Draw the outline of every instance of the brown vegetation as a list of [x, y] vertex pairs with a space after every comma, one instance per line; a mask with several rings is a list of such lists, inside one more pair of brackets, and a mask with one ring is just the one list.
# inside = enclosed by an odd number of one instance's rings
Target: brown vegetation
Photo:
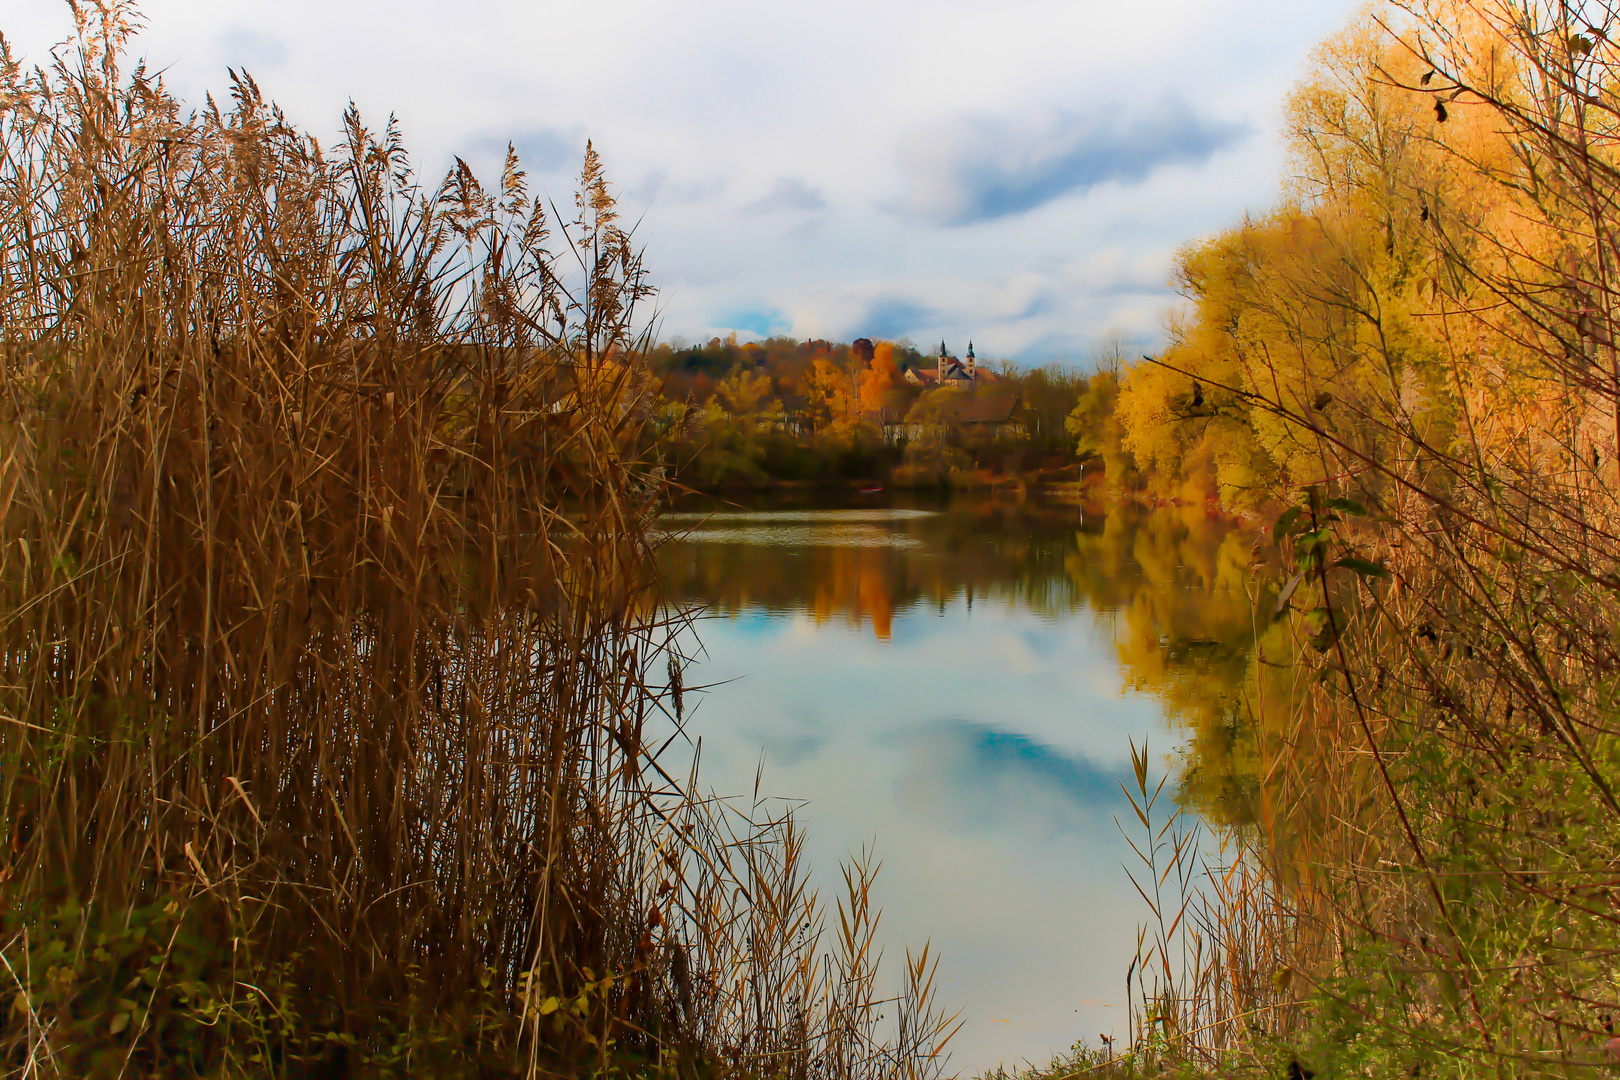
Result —
[[188, 115], [151, 73], [121, 68], [131, 9], [79, 6], [78, 50], [42, 71], [0, 53], [0, 967], [0, 1071], [25, 1076], [503, 1076], [615, 1069], [676, 1075], [915, 1076], [935, 1071], [946, 1026], [929, 1010], [930, 957], [910, 963], [892, 1029], [877, 1024], [869, 873], [853, 868], [836, 940], [821, 948], [821, 904], [806, 888], [791, 820], [756, 820], [662, 774], [649, 734], [681, 718], [680, 662], [646, 593], [652, 561], [647, 521], [661, 489], [645, 425], [653, 412], [640, 307], [651, 291], [593, 152], [567, 215], [528, 196], [515, 155], [491, 192], [461, 162], [436, 190], [415, 187], [397, 131], [370, 132], [351, 109], [335, 147], [294, 130], [245, 75], [234, 80], [232, 107]]

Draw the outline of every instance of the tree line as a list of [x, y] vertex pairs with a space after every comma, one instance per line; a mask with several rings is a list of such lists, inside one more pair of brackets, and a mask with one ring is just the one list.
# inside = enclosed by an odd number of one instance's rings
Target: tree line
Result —
[[1057, 473], [1079, 462], [1066, 424], [1089, 379], [1059, 363], [1026, 370], [1005, 362], [980, 364], [971, 390], [925, 385], [937, 370], [937, 356], [923, 354], [912, 343], [859, 339], [849, 344], [779, 337], [740, 343], [734, 335], [702, 344], [661, 343], [649, 352], [649, 367], [661, 389], [655, 425], [677, 478], [696, 487], [713, 488], [804, 481], [859, 480], [921, 486], [982, 484], [1026, 474]]
[[[1090, 379], [1078, 438], [1101, 459], [1110, 486], [1242, 512], [1257, 521], [1256, 663], [1229, 725], [1228, 753], [1249, 771], [1252, 822], [1228, 829], [1220, 856], [1154, 848], [1156, 880], [1188, 884], [1147, 937], [1136, 976], [1134, 1069], [1150, 1059], [1229, 1074], [1368, 1076], [1566, 1075], [1620, 1059], [1614, 868], [1620, 861], [1615, 769], [1620, 753], [1620, 352], [1616, 348], [1620, 103], [1619, 5], [1465, 1], [1374, 6], [1321, 45], [1287, 105], [1288, 175], [1275, 207], [1184, 248], [1174, 270], [1186, 304], [1168, 318], [1165, 348]], [[1194, 801], [1221, 795], [1194, 782]]]

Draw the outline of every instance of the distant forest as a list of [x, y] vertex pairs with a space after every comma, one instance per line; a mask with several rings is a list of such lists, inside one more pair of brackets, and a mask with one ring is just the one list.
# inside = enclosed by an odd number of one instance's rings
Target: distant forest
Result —
[[666, 343], [653, 348], [648, 364], [661, 389], [657, 429], [679, 481], [701, 488], [756, 486], [784, 482], [886, 481], [897, 485], [974, 487], [1000, 483], [1079, 481], [1084, 467], [1073, 429], [1075, 410], [1084, 406], [1091, 378], [1059, 364], [1024, 369], [1004, 361], [974, 362], [953, 356], [955, 377], [938, 386], [940, 359], [907, 343], [861, 339], [848, 343], [780, 337], [740, 343], [734, 335], [697, 345]]

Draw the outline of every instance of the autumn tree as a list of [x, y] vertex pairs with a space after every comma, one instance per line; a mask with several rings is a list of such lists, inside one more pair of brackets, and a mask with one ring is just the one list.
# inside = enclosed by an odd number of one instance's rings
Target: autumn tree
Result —
[[1076, 439], [1075, 452], [1082, 462], [1094, 459], [1102, 462], [1106, 484], [1118, 490], [1134, 489], [1140, 482], [1140, 474], [1133, 457], [1125, 445], [1125, 434], [1118, 410], [1122, 369], [1118, 349], [1103, 359], [1103, 367], [1088, 378], [1065, 422], [1065, 429]]
[[[1256, 609], [1257, 624], [1288, 632], [1266, 663], [1291, 674], [1286, 686], [1244, 702], [1243, 733], [1267, 732], [1261, 838], [1247, 850], [1270, 868], [1289, 913], [1284, 957], [1247, 974], [1300, 972], [1294, 983], [1244, 977], [1173, 1019], [1179, 1031], [1241, 1031], [1235, 1019], [1265, 1012], [1273, 1029], [1311, 1045], [1313, 1068], [1330, 1075], [1544, 1075], [1601, 1061], [1620, 990], [1611, 960], [1614, 916], [1601, 892], [1620, 856], [1620, 805], [1611, 778], [1620, 753], [1620, 665], [1613, 628], [1620, 624], [1619, 293], [1620, 95], [1620, 4], [1444, 0], [1405, 6], [1400, 20], [1365, 16], [1323, 45], [1288, 108], [1292, 177], [1277, 207], [1181, 252], [1176, 277], [1188, 304], [1159, 355], [1123, 370], [1114, 409], [1120, 441], [1158, 490], [1265, 512], [1270, 526], [1256, 556], [1281, 563], [1279, 598]], [[1089, 407], [1074, 425], [1084, 436], [1108, 430]], [[1198, 1053], [1233, 1053], [1230, 1041]]]
[[879, 342], [874, 345], [871, 361], [859, 374], [859, 401], [862, 412], [868, 414], [880, 414], [887, 405], [892, 405], [894, 393], [903, 385], [898, 367], [895, 362], [893, 345], [888, 342]]
[[808, 411], [817, 430], [841, 434], [850, 432], [857, 423], [860, 401], [854, 375], [830, 356], [824, 353], [816, 356], [803, 382], [805, 393], [809, 402]]
[[1066, 422], [1087, 386], [1087, 378], [1077, 370], [1055, 363], [1009, 374], [1010, 389], [1020, 397], [1021, 415], [1026, 426], [1030, 444], [1044, 450], [1070, 448]]

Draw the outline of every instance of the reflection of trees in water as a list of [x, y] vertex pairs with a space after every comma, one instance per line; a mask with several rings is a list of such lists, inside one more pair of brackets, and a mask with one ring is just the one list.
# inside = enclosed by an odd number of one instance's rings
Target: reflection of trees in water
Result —
[[936, 513], [866, 524], [860, 532], [843, 523], [830, 522], [820, 530], [801, 517], [784, 524], [799, 542], [783, 544], [701, 539], [705, 529], [666, 546], [661, 557], [665, 585], [673, 599], [706, 603], [723, 615], [747, 610], [806, 611], [818, 622], [840, 620], [851, 626], [871, 625], [879, 638], [887, 640], [895, 613], [916, 605], [936, 606], [959, 600], [989, 599], [1052, 614], [1079, 608], [1085, 601], [1065, 575], [1064, 564], [1083, 519], [1078, 507], [988, 500], [952, 504]]
[[1224, 820], [1247, 820], [1251, 769], [1238, 717], [1241, 695], [1252, 670], [1257, 625], [1249, 570], [1253, 534], [1195, 508], [1148, 508], [1126, 503], [1085, 513], [1071, 505], [988, 499], [951, 503], [936, 514], [870, 523], [867, 539], [829, 524], [823, 544], [814, 543], [815, 527], [800, 516], [794, 544], [689, 539], [672, 542], [661, 553], [666, 586], [675, 600], [704, 603], [723, 615], [752, 610], [807, 613], [818, 623], [837, 621], [856, 627], [869, 625], [880, 640], [889, 639], [894, 614], [915, 606], [987, 600], [1053, 616], [1090, 609], [1110, 627], [1126, 683], [1134, 691], [1153, 695], [1190, 735], [1185, 776], [1188, 798], [1204, 812]]
[[1115, 621], [1114, 639], [1127, 685], [1160, 700], [1169, 716], [1187, 735], [1182, 778], [1186, 800], [1216, 821], [1241, 822], [1251, 817], [1253, 767], [1242, 722], [1243, 699], [1256, 668], [1256, 633], [1265, 629], [1256, 616], [1259, 584], [1250, 572], [1254, 534], [1192, 508], [1121, 509], [1107, 518], [1100, 537], [1071, 561], [1071, 574], [1086, 581], [1094, 608], [1111, 612]]

